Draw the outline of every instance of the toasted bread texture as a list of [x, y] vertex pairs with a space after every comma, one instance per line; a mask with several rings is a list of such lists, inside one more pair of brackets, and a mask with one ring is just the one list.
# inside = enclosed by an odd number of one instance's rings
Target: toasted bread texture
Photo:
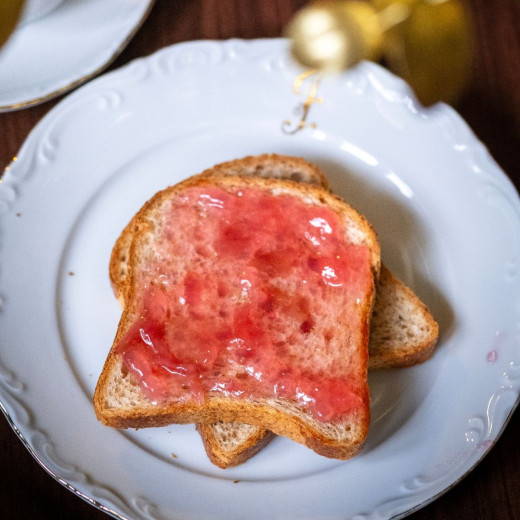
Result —
[[224, 422], [220, 421], [216, 423], [199, 423], [196, 427], [200, 435], [208, 457], [212, 463], [221, 468], [225, 469], [242, 464], [262, 450], [276, 435], [270, 430], [258, 426], [237, 422]]
[[[400, 368], [423, 362], [432, 355], [438, 338], [438, 326], [429, 311], [416, 295], [391, 273], [389, 269], [382, 265], [376, 293], [376, 301], [370, 328], [369, 357], [369, 369]], [[219, 467], [226, 468], [241, 464], [257, 453], [276, 435], [262, 427], [241, 423], [220, 421], [216, 423], [197, 424], [197, 427], [210, 460]], [[315, 166], [304, 159], [270, 154], [266, 154], [223, 163], [203, 172], [203, 176], [234, 175], [285, 178], [328, 188], [327, 177]], [[136, 222], [135, 217], [120, 236], [113, 248], [110, 265], [110, 278], [116, 295], [124, 307], [124, 292], [128, 270], [127, 264], [132, 235]]]
[[[141, 427], [190, 422], [205, 423], [236, 421], [259, 426], [307, 445], [318, 453], [334, 458], [348, 458], [358, 453], [367, 434], [369, 415], [366, 379], [368, 330], [375, 294], [375, 283], [380, 269], [379, 246], [374, 232], [364, 218], [341, 200], [320, 187], [278, 179], [203, 174], [160, 192], [145, 205], [123, 233], [129, 234], [118, 243], [122, 248], [114, 253], [126, 271], [111, 271], [111, 279], [126, 280], [117, 291], [124, 303], [123, 313], [114, 342], [97, 385], [94, 400], [97, 416], [103, 423], [116, 427]], [[313, 322], [303, 321], [294, 331], [294, 315], [287, 316], [284, 301], [292, 301], [294, 296], [294, 280], [287, 285], [276, 273], [270, 273], [269, 284], [275, 284], [275, 295], [284, 294], [284, 300], [275, 296], [274, 303], [282, 309], [275, 317], [279, 320], [278, 340], [282, 329], [292, 331], [291, 335], [283, 335], [284, 350], [290, 350], [289, 358], [298, 357], [297, 367], [302, 374], [317, 370], [321, 379], [332, 370], [334, 381], [323, 384], [341, 385], [339, 381], [349, 381], [350, 388], [343, 389], [353, 403], [337, 417], [325, 420], [319, 419], [297, 400], [286, 394], [251, 393], [246, 399], [229, 392], [221, 392], [206, 386], [202, 397], [196, 393], [170, 396], [154, 401], [124, 359], [125, 350], [121, 348], [143, 313], [142, 288], [162, 283], [160, 268], [163, 264], [176, 275], [166, 282], [174, 285], [181, 279], [186, 289], [187, 271], [196, 266], [205, 275], [210, 264], [217, 277], [219, 272], [215, 265], [219, 256], [203, 248], [212, 232], [206, 220], [201, 227], [168, 226], [168, 215], [173, 205], [182, 203], [195, 193], [236, 197], [241, 192], [251, 194], [260, 193], [275, 204], [281, 200], [298, 200], [298, 204], [328, 212], [339, 221], [340, 240], [353, 250], [365, 252], [360, 264], [366, 283], [362, 285], [354, 303], [344, 300], [330, 301], [320, 295], [314, 299], [319, 303], [311, 309], [304, 307], [315, 303], [309, 297], [299, 310], [315, 318]], [[244, 378], [244, 367], [232, 356], [234, 363], [231, 368], [218, 366], [222, 377], [238, 381]], [[315, 269], [317, 259], [304, 263], [325, 277], [320, 267]], [[277, 269], [285, 269], [285, 260], [277, 257]], [[261, 254], [261, 264], [273, 256]], [[176, 248], [164, 247], [171, 242]], [[346, 314], [352, 319], [341, 321]], [[196, 233], [203, 231], [199, 241]], [[333, 285], [327, 277], [327, 286]]]

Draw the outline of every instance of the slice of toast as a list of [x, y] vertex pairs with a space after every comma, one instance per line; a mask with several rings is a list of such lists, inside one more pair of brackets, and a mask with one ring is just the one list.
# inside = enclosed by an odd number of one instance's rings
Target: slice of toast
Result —
[[[370, 329], [369, 356], [369, 369], [373, 369], [410, 366], [424, 361], [432, 355], [438, 336], [438, 326], [428, 310], [415, 294], [382, 265], [376, 295], [376, 301]], [[221, 422], [212, 424], [198, 424], [197, 428], [200, 434], [209, 457], [215, 464], [223, 468], [231, 467], [242, 463], [255, 454], [273, 438], [274, 434], [268, 430], [255, 426], [236, 422], [226, 423]], [[244, 158], [220, 164], [206, 171], [201, 175], [258, 175], [266, 177], [287, 178], [328, 188], [328, 183], [324, 174], [314, 165], [304, 159], [270, 154]], [[110, 277], [116, 295], [124, 306], [123, 289], [126, 285], [128, 251], [132, 235], [129, 230], [136, 226], [133, 220], [120, 236], [113, 249], [110, 265]]]
[[[368, 330], [380, 261], [376, 235], [364, 218], [342, 201], [321, 188], [282, 180], [201, 175], [161, 192], [145, 205], [127, 231], [131, 235], [124, 286], [121, 290], [124, 308], [117, 334], [96, 388], [94, 402], [98, 418], [107, 425], [118, 427], [139, 427], [191, 422], [238, 421], [261, 426], [309, 446], [316, 452], [329, 457], [348, 458], [359, 452], [367, 434], [369, 410], [366, 377]], [[253, 265], [258, 272], [266, 270], [259, 294], [269, 293], [267, 299], [255, 304], [270, 318], [256, 325], [239, 304], [233, 327], [242, 326], [241, 333], [247, 344], [257, 346], [255, 335], [261, 336], [261, 343], [270, 342], [271, 350], [255, 360], [262, 370], [241, 361], [245, 352], [231, 350], [232, 339], [225, 348], [226, 361], [213, 352], [207, 353], [192, 347], [208, 343], [200, 339], [190, 323], [211, 306], [212, 299], [200, 294], [197, 284], [204, 284], [202, 276], [217, 279], [232, 268], [245, 269]], [[165, 337], [174, 338], [175, 356], [188, 359], [183, 366], [172, 365], [168, 359], [161, 358], [161, 369], [168, 365], [167, 373], [196, 371], [196, 376], [188, 381], [189, 391], [182, 385], [164, 395], [155, 373], [136, 384], [137, 374], [146, 364], [139, 364], [146, 351], [134, 350], [134, 344], [144, 343], [164, 356], [160, 346]], [[241, 234], [252, 232], [252, 237], [260, 236], [267, 222], [266, 218], [254, 220], [264, 209], [281, 207], [270, 222], [268, 237], [289, 236], [301, 223], [312, 224], [312, 229], [298, 231], [306, 247], [326, 238], [331, 256], [325, 257], [306, 249], [277, 252], [256, 245], [246, 263], [241, 260], [244, 242], [257, 243], [257, 238], [244, 238]], [[223, 250], [222, 229], [214, 227], [215, 215], [210, 207], [227, 198], [244, 201], [240, 214], [246, 221], [237, 234], [236, 223], [224, 231], [232, 238]], [[184, 307], [194, 311], [189, 320], [174, 320], [171, 329], [157, 333], [159, 317], [184, 312]], [[269, 384], [276, 381], [273, 393], [255, 383], [263, 369], [261, 378]], [[186, 299], [191, 304], [177, 309], [169, 305], [176, 299]], [[225, 268], [217, 262], [231, 250], [239, 256], [227, 258]], [[200, 378], [200, 370], [209, 362], [211, 377]], [[281, 363], [283, 369], [269, 378], [269, 371]], [[184, 350], [182, 336], [190, 336], [190, 348]], [[292, 210], [299, 217], [286, 226]], [[197, 224], [196, 213], [209, 217]], [[330, 289], [342, 285], [349, 287], [349, 291]], [[230, 306], [223, 305], [221, 312], [230, 313]], [[296, 275], [284, 276], [296, 266]], [[166, 294], [168, 303], [157, 301]], [[224, 338], [226, 331], [214, 329]], [[292, 245], [302, 243], [291, 237]], [[237, 397], [245, 391], [247, 398]]]

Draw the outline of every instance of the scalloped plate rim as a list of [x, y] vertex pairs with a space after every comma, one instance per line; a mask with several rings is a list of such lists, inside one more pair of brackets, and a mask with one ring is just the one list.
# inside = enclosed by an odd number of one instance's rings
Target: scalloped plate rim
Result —
[[[40, 121], [29, 135], [20, 151], [20, 160], [8, 166], [3, 184], [0, 188], [0, 196], [9, 186], [16, 187], [16, 178], [14, 174], [16, 170], [23, 170], [23, 165], [30, 166], [25, 161], [25, 154], [37, 143], [39, 129], [44, 129], [52, 120], [55, 114], [59, 114], [70, 100], [80, 99], [84, 92], [95, 91], [101, 77], [75, 92], [61, 102]], [[474, 145], [474, 151], [478, 156], [478, 160], [486, 164], [492, 170], [491, 177], [498, 175], [496, 180], [512, 191], [513, 196], [518, 196], [513, 185], [506, 175], [500, 170], [491, 157], [466, 124], [454, 110], [444, 105], [437, 105], [433, 110], [447, 118], [451, 122], [460, 127], [467, 133], [468, 146]], [[361, 74], [367, 74], [372, 72], [392, 85], [391, 89], [401, 96], [401, 100], [411, 113], [421, 115], [422, 110], [415, 101], [409, 88], [400, 80], [374, 64], [363, 64], [360, 68]], [[417, 510], [429, 503], [455, 485], [475, 467], [489, 451], [496, 440], [504, 430], [519, 402], [518, 395], [510, 409], [507, 417], [501, 426], [498, 432], [493, 432], [493, 442], [483, 449], [479, 458], [447, 487], [436, 492], [433, 496], [414, 505], [407, 510], [396, 513], [393, 518], [401, 517]], [[34, 449], [27, 441], [11, 417], [6, 407], [2, 404], [2, 409], [13, 429], [36, 460], [58, 481], [74, 492], [79, 496], [104, 511], [115, 516], [120, 514], [106, 506], [96, 499], [87, 496], [45, 466]], [[190, 42], [179, 44], [158, 51], [153, 55], [143, 60], [146, 62], [162, 52], [168, 52], [174, 46], [179, 53], [196, 47], [201, 48], [210, 45], [216, 45], [220, 47], [227, 45], [232, 46], [236, 41], [240, 45], [245, 45], [246, 50], [252, 48], [256, 45], [274, 45], [270, 51], [275, 52], [277, 44], [285, 45], [285, 40], [266, 40], [247, 42], [240, 40], [232, 40], [225, 42]], [[117, 78], [122, 69], [101, 76], [110, 84], [111, 78]], [[5, 391], [2, 384], [0, 388], [5, 395], [5, 404], [14, 397]], [[122, 68], [131, 67], [133, 62]], [[23, 182], [23, 175], [19, 182]]]

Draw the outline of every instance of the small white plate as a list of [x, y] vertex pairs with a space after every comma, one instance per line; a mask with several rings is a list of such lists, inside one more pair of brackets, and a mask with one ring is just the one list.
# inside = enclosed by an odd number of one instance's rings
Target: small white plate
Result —
[[[194, 42], [172, 46], [90, 82], [59, 103], [33, 130], [0, 184], [0, 397], [5, 413], [30, 451], [48, 471], [75, 493], [116, 516], [138, 519], [266, 519], [379, 519], [401, 517], [433, 500], [469, 472], [492, 447], [518, 403], [520, 384], [520, 202], [515, 189], [457, 114], [444, 104], [426, 110], [416, 103], [405, 84], [380, 67], [366, 62], [340, 77], [322, 79], [317, 92], [323, 103], [310, 103], [310, 76], [294, 94], [293, 81], [302, 72], [289, 61], [286, 40], [236, 41]], [[110, 286], [107, 270], [112, 245], [131, 215], [157, 190], [224, 160], [266, 152], [299, 155], [317, 163], [327, 173], [333, 188], [369, 218], [380, 237], [384, 261], [426, 301], [441, 326], [441, 340], [433, 358], [419, 367], [371, 374], [372, 426], [365, 451], [355, 459], [345, 462], [326, 459], [286, 439], [278, 438], [247, 463], [231, 470], [219, 470], [208, 461], [193, 425], [123, 432], [104, 427], [96, 420], [90, 400], [121, 313]], [[293, 110], [309, 100], [305, 127], [291, 135], [304, 113]]]
[[66, 92], [98, 74], [114, 60], [126, 46], [146, 18], [153, 4], [153, 0], [67, 0], [50, 13], [31, 22], [22, 24], [15, 30], [6, 44], [0, 51], [0, 112], [12, 111], [41, 103]]

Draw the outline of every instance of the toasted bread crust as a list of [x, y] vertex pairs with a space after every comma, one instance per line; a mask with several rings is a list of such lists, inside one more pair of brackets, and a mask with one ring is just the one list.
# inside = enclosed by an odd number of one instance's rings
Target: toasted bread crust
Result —
[[103, 393], [110, 377], [118, 377], [121, 370], [121, 359], [114, 355], [106, 364], [95, 392], [94, 401], [97, 418], [105, 425], [119, 429], [157, 427], [175, 424], [187, 424], [191, 423], [210, 424], [218, 422], [236, 422], [256, 425], [275, 434], [288, 437], [297, 442], [306, 445], [317, 453], [327, 457], [346, 460], [358, 454], [363, 448], [369, 427], [368, 392], [365, 396], [361, 413], [353, 420], [352, 431], [346, 443], [344, 439], [339, 441], [320, 430], [309, 417], [292, 409], [288, 409], [286, 404], [264, 399], [252, 402], [241, 399], [234, 399], [211, 396], [206, 399], [203, 404], [194, 404], [190, 405], [175, 403], [158, 407], [151, 406], [143, 401], [128, 408], [119, 408], [107, 407]]
[[219, 164], [202, 172], [202, 176], [220, 176], [224, 175], [247, 176], [282, 179], [319, 186], [328, 190], [329, 188], [328, 180], [320, 169], [315, 165], [302, 158], [275, 154], [263, 154], [256, 156], [249, 156]]
[[[120, 357], [113, 348], [108, 357], [97, 385], [94, 400], [97, 416], [103, 423], [116, 428], [158, 426], [174, 423], [229, 421], [245, 422], [265, 427], [278, 434], [287, 436], [310, 447], [322, 455], [338, 458], [348, 458], [358, 453], [361, 449], [368, 430], [369, 412], [367, 387], [364, 396], [362, 410], [347, 440], [338, 441], [328, 436], [302, 414], [298, 415], [287, 403], [282, 406], [269, 400], [249, 401], [209, 396], [203, 405], [188, 405], [175, 403], [157, 408], [143, 403], [124, 408], [109, 406], [107, 399], [107, 389], [111, 379], [121, 377]], [[218, 186], [222, 188], [249, 188], [265, 190], [274, 195], [285, 194], [297, 196], [309, 203], [326, 206], [336, 212], [345, 222], [351, 241], [368, 246], [371, 257], [371, 268], [374, 280], [365, 304], [361, 307], [363, 345], [358, 346], [360, 358], [365, 369], [362, 377], [366, 378], [368, 329], [375, 293], [374, 285], [380, 270], [380, 253], [376, 235], [369, 223], [345, 202], [320, 187], [296, 183], [292, 181], [267, 178], [228, 176], [201, 174], [159, 192], [146, 203], [122, 234], [121, 248], [115, 247], [111, 266], [122, 262], [122, 251], [126, 251], [129, 243], [129, 259], [138, 258], [141, 241], [154, 228], [153, 212], [171, 197], [189, 187]], [[136, 310], [134, 304], [136, 287], [135, 270], [130, 262], [129, 272], [124, 275], [124, 284], [115, 284], [117, 294], [126, 302], [114, 343], [114, 347], [130, 326]], [[111, 270], [112, 281], [120, 278], [121, 272]]]

